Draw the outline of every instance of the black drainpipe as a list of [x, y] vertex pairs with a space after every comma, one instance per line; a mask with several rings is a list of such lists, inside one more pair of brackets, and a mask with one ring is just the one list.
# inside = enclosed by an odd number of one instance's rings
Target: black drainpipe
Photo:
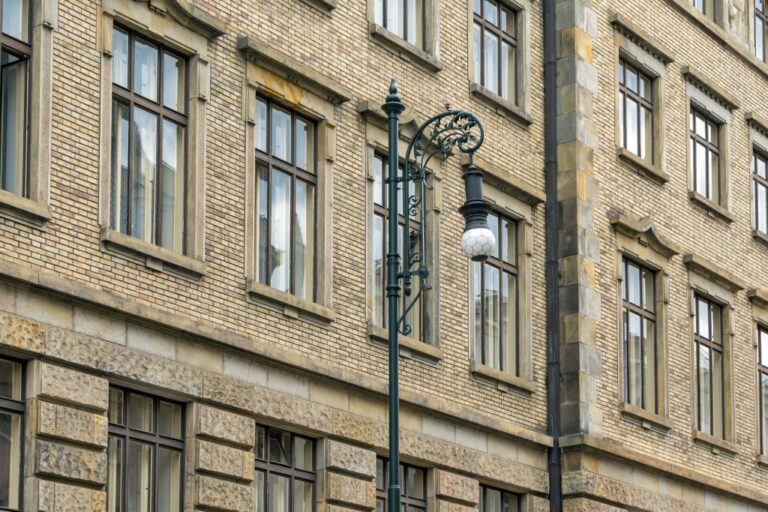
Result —
[[557, 188], [557, 92], [555, 0], [543, 0], [544, 24], [544, 61], [545, 135], [546, 226], [547, 345], [548, 349], [547, 371], [548, 409], [549, 432], [553, 440], [553, 445], [548, 454], [549, 480], [550, 512], [562, 512], [562, 474], [559, 443], [560, 431], [560, 325], [558, 245], [559, 219]]

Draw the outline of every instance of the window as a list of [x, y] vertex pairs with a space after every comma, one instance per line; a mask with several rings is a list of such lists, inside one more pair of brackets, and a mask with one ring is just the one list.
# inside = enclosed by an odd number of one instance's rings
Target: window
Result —
[[257, 431], [256, 462], [256, 512], [312, 512], [314, 508], [315, 478], [314, 441], [305, 437], [267, 427], [258, 426]]
[[[427, 470], [404, 463], [400, 463], [399, 476], [401, 491], [401, 512], [426, 512]], [[387, 491], [389, 483], [389, 467], [387, 459], [379, 457], [377, 461], [376, 470], [376, 512], [387, 512]]]
[[497, 243], [494, 254], [484, 262], [473, 262], [472, 287], [473, 291], [471, 316], [473, 320], [472, 339], [475, 360], [484, 365], [519, 376], [520, 368], [518, 325], [518, 288], [517, 235], [518, 227], [517, 222], [496, 213], [490, 213], [488, 219], [489, 226], [496, 236]]
[[261, 98], [256, 99], [256, 208], [258, 213], [257, 232], [257, 253], [258, 282], [307, 300], [315, 300], [316, 212], [316, 132], [314, 122]]
[[474, 81], [500, 97], [517, 105], [518, 89], [518, 13], [503, 2], [496, 0], [474, 0], [473, 47], [474, 75]]
[[653, 114], [654, 110], [653, 79], [622, 58], [619, 65], [620, 123], [620, 146], [652, 164], [654, 151], [653, 144]]
[[693, 0], [693, 4], [694, 8], [702, 13], [709, 18], [714, 19], [715, 10], [715, 6], [714, 4], [716, 0]]
[[758, 375], [759, 391], [760, 425], [761, 453], [768, 457], [768, 330], [765, 326], [758, 327]]
[[625, 258], [622, 263], [623, 340], [625, 389], [625, 402], [658, 414], [657, 395], [657, 357], [658, 349], [657, 345], [655, 273]]
[[696, 425], [698, 430], [718, 438], [724, 438], [724, 418], [725, 414], [724, 399], [724, 384], [723, 380], [724, 368], [723, 345], [722, 306], [696, 294], [694, 301], [695, 305], [694, 323], [696, 386]]
[[[373, 319], [375, 325], [387, 327], [388, 314], [386, 290], [387, 279], [386, 258], [388, 247], [388, 242], [387, 238], [389, 217], [387, 203], [388, 194], [386, 180], [388, 173], [388, 163], [386, 158], [377, 153], [374, 156], [374, 184], [373, 251], [373, 296], [374, 300]], [[399, 230], [398, 247], [401, 252], [401, 265], [403, 256], [404, 242], [411, 239], [411, 234], [419, 228], [420, 219], [412, 214], [409, 218], [409, 226], [406, 226], [403, 206], [405, 202], [405, 198], [401, 196], [398, 200], [398, 218]], [[412, 327], [412, 338], [423, 339], [422, 324], [423, 326], [424, 297], [417, 302], [409, 313], [407, 320]], [[417, 185], [412, 180], [409, 184], [409, 196], [418, 197]], [[413, 300], [413, 295], [406, 297], [402, 294], [402, 310]], [[418, 290], [418, 278], [413, 279], [413, 289]], [[402, 176], [403, 168], [401, 164], [398, 168], [398, 176]], [[418, 245], [414, 245], [412, 250], [419, 250]]]
[[0, 358], [0, 510], [21, 510], [22, 458], [22, 418], [25, 411], [25, 406], [22, 388], [22, 369], [20, 363]]
[[520, 497], [512, 493], [492, 488], [481, 484], [480, 488], [478, 508], [478, 512], [518, 512], [520, 509]]
[[764, 234], [768, 234], [768, 157], [754, 148], [753, 153], [753, 199], [755, 219], [754, 220], [754, 227]]
[[181, 511], [182, 506], [182, 474], [184, 450], [183, 412], [180, 404], [120, 388], [110, 387], [109, 393], [108, 496], [108, 511], [163, 512]]
[[30, 182], [28, 173], [27, 152], [28, 118], [27, 107], [28, 75], [29, 63], [32, 53], [30, 39], [30, 0], [7, 0], [2, 2], [2, 33], [0, 37], [0, 189], [25, 197], [30, 196]]
[[766, 42], [768, 39], [768, 2], [765, 0], [755, 0], [755, 53], [758, 59], [765, 61], [766, 59]]
[[720, 151], [720, 126], [692, 105], [690, 115], [690, 159], [693, 178], [693, 188], [695, 192], [715, 203], [720, 203]]
[[425, 33], [425, 24], [427, 0], [375, 0], [375, 22], [411, 44], [421, 49], [426, 48]]

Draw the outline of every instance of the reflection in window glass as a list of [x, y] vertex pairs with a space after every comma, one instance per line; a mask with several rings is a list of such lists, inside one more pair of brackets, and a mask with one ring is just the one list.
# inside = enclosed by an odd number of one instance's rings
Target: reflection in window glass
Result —
[[480, 489], [478, 508], [478, 512], [518, 512], [520, 509], [520, 499], [519, 495], [509, 492], [489, 487], [481, 484]]
[[518, 40], [517, 35], [518, 13], [501, 4], [496, 0], [485, 0], [474, 5], [473, 40], [473, 55], [474, 77], [475, 81], [493, 93], [498, 95], [504, 100], [518, 104], [518, 50]]
[[695, 192], [718, 204], [721, 202], [720, 191], [721, 174], [719, 160], [720, 151], [719, 138], [719, 126], [702, 112], [691, 106], [691, 124], [693, 128], [690, 135], [691, 148], [689, 157]]
[[375, 0], [375, 22], [409, 43], [421, 49], [425, 49], [424, 33], [425, 29], [425, 0]]
[[3, 0], [2, 5], [2, 33], [23, 42], [29, 42], [29, 0]]
[[654, 100], [652, 90], [652, 79], [630, 63], [622, 59], [619, 66], [620, 138], [621, 146], [646, 161], [653, 163], [653, 120]]
[[2, 50], [0, 57], [0, 120], [0, 188], [14, 194], [23, 196], [27, 194], [25, 150], [26, 142], [26, 120], [27, 58]]
[[698, 430], [721, 439], [725, 437], [724, 426], [724, 388], [723, 375], [724, 371], [722, 337], [722, 307], [706, 298], [696, 295], [694, 299], [695, 303], [694, 332], [695, 345], [694, 343], [696, 370], [696, 417]]
[[[426, 509], [426, 469], [410, 465], [406, 463], [401, 463], [399, 469], [399, 477], [401, 489], [401, 512], [420, 512]], [[389, 465], [387, 459], [378, 456], [376, 468], [376, 485], [377, 511], [387, 511], [387, 490], [389, 483]]]
[[315, 446], [313, 440], [287, 432], [260, 426], [257, 429], [256, 469], [256, 495], [255, 499], [257, 512], [312, 512], [314, 508], [314, 485], [315, 479], [314, 452]]

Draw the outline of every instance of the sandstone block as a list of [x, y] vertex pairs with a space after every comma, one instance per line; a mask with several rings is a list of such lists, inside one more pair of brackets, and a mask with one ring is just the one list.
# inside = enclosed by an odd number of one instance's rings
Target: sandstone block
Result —
[[196, 506], [204, 508], [211, 508], [216, 510], [238, 512], [251, 510], [253, 506], [253, 491], [250, 486], [222, 480], [216, 478], [198, 475], [196, 479]]
[[37, 321], [56, 326], [71, 329], [73, 325], [73, 306], [61, 300], [25, 289], [17, 289], [16, 302], [16, 310], [18, 314]]
[[438, 512], [476, 512], [477, 508], [476, 507], [458, 503], [451, 501], [438, 499], [436, 502], [437, 506], [436, 507]]
[[75, 370], [46, 363], [39, 363], [39, 395], [76, 404], [103, 411], [108, 407], [108, 380]]
[[73, 486], [62, 483], [43, 480], [37, 481], [39, 492], [39, 499], [38, 506], [39, 512], [101, 512], [106, 509], [106, 492], [102, 490], [96, 490]]
[[102, 450], [97, 451], [41, 440], [37, 440], [35, 444], [35, 469], [37, 473], [72, 480], [98, 485], [106, 484], [107, 468], [107, 458], [106, 451]]
[[200, 439], [196, 441], [197, 447], [197, 462], [196, 469], [200, 471], [214, 473], [238, 479], [250, 481], [254, 478], [254, 452], [226, 446]]
[[373, 451], [332, 440], [327, 440], [327, 467], [330, 469], [337, 469], [358, 475], [366, 478], [373, 479], [376, 475], [376, 455]]
[[127, 325], [125, 320], [117, 317], [90, 309], [76, 306], [74, 310], [74, 330], [81, 333], [107, 341], [124, 345], [126, 344]]
[[252, 418], [204, 405], [199, 405], [197, 409], [197, 416], [196, 433], [208, 437], [221, 440], [249, 448], [255, 446], [255, 422]]
[[106, 448], [107, 442], [107, 420], [106, 416], [76, 409], [43, 401], [39, 401], [38, 427], [37, 433]]
[[6, 345], [24, 350], [40, 353], [44, 351], [46, 331], [46, 326], [42, 323], [17, 316], [12, 314], [0, 313], [0, 343]]
[[330, 471], [326, 472], [327, 484], [327, 499], [334, 502], [371, 509], [375, 507], [376, 502], [375, 491], [375, 483], [371, 480], [363, 480], [350, 476]]
[[477, 480], [441, 469], [435, 470], [436, 476], [436, 495], [439, 497], [447, 498], [473, 506], [477, 504], [479, 500], [479, 484]]

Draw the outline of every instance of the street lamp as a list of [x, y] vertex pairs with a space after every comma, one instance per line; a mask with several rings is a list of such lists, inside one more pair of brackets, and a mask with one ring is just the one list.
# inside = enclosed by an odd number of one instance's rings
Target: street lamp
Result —
[[[407, 146], [402, 174], [398, 175], [399, 161], [398, 153], [399, 117], [405, 107], [398, 95], [396, 80], [392, 80], [386, 102], [382, 107], [388, 118], [388, 139], [389, 147], [387, 183], [389, 221], [388, 225], [387, 276], [389, 366], [389, 465], [388, 512], [400, 512], [401, 489], [399, 479], [399, 334], [409, 335], [412, 330], [407, 315], [428, 287], [426, 280], [430, 271], [423, 257], [425, 242], [425, 220], [426, 170], [430, 160], [437, 154], [445, 158], [456, 149], [468, 155], [470, 163], [464, 170], [465, 202], [459, 210], [465, 219], [465, 228], [461, 242], [463, 253], [474, 261], [483, 261], [494, 252], [496, 242], [494, 234], [489, 228], [487, 218], [490, 207], [483, 198], [482, 191], [483, 172], [473, 163], [473, 155], [483, 143], [484, 131], [482, 124], [472, 113], [449, 109], [428, 119], [419, 127]], [[403, 243], [403, 266], [398, 245], [398, 214], [404, 215], [410, 233]], [[401, 279], [405, 296], [409, 298], [401, 314], [400, 305]], [[419, 219], [418, 228], [410, 229], [409, 218], [417, 214]], [[403, 212], [398, 210], [398, 195], [402, 183]], [[418, 290], [412, 299], [412, 280], [418, 278]]]

